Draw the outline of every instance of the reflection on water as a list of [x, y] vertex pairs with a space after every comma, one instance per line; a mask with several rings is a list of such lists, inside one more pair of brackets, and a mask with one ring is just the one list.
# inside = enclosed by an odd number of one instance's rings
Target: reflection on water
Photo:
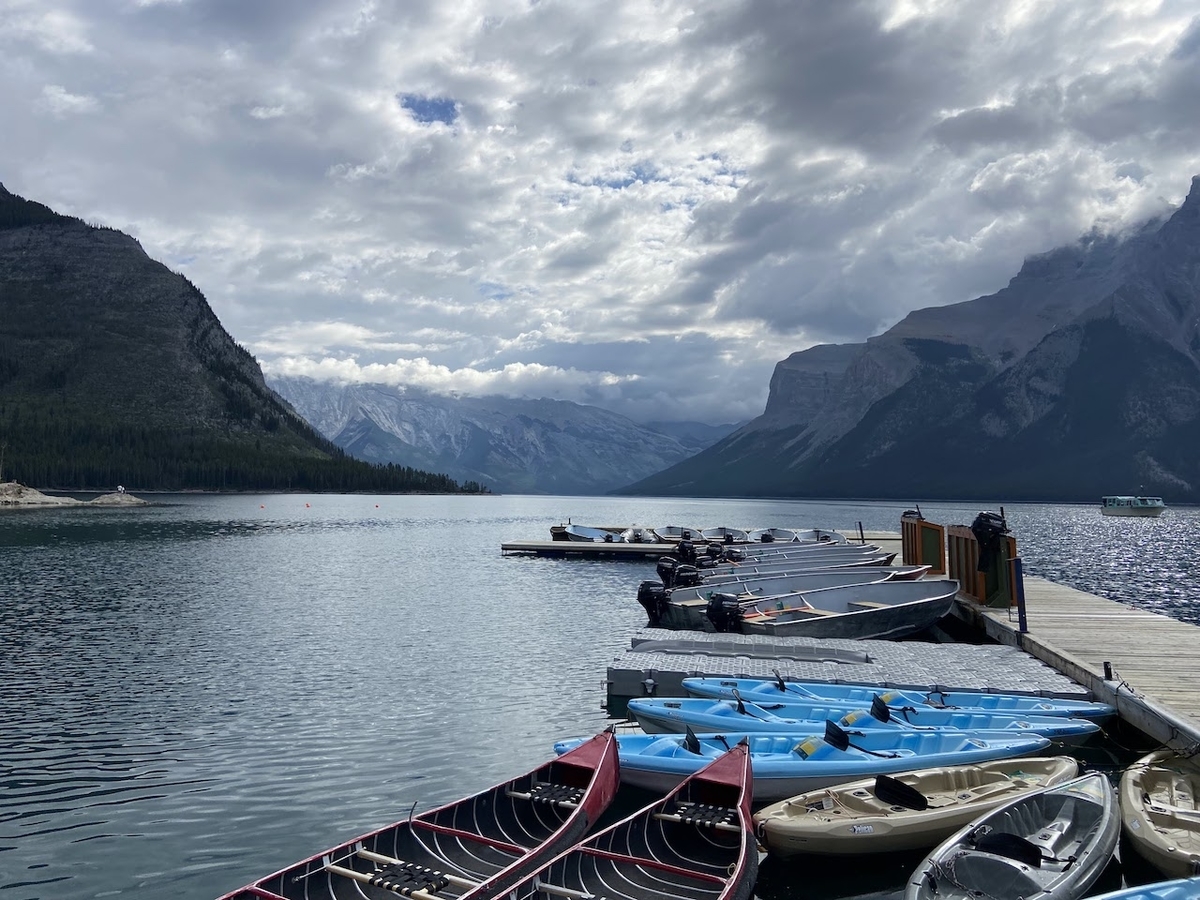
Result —
[[[166, 496], [151, 508], [14, 511], [0, 519], [0, 900], [100, 897], [210, 898], [340, 840], [504, 779], [550, 757], [553, 740], [602, 728], [605, 669], [645, 620], [634, 593], [654, 564], [547, 560], [500, 556], [501, 541], [545, 538], [558, 522], [824, 527], [896, 530], [904, 504], [517, 497]], [[1171, 510], [1162, 520], [1104, 520], [1094, 507], [1019, 506], [1005, 509], [1029, 571], [1195, 621], [1191, 556], [1192, 510]], [[778, 897], [815, 884], [818, 896], [839, 896], [844, 863], [807, 867], [801, 879], [768, 862], [759, 893]], [[921, 505], [934, 521], [969, 524], [979, 507]], [[861, 868], [886, 879], [853, 886], [858, 895], [895, 889], [897, 873], [882, 865]]]

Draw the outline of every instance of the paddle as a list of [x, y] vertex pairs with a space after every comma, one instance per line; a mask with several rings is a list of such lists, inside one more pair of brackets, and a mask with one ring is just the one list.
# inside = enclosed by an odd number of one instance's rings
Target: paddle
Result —
[[856, 745], [850, 742], [848, 733], [831, 720], [827, 720], [824, 738], [826, 742], [838, 750], [843, 751], [850, 747], [873, 756], [885, 758], [897, 758], [899, 754], [891, 752], [875, 751]]
[[903, 807], [917, 811], [923, 811], [929, 808], [928, 798], [914, 788], [899, 780], [880, 773], [876, 778], [874, 789], [875, 796], [880, 800], [890, 805]]
[[884, 723], [890, 722], [891, 716], [891, 712], [885, 701], [877, 694], [874, 694], [870, 710], [871, 715], [878, 720]]
[[776, 684], [779, 690], [784, 693], [792, 692], [800, 694], [803, 696], [812, 696], [806, 691], [793, 686], [789, 686], [778, 669], [771, 669], [776, 679]]
[[732, 694], [737, 704], [736, 708], [738, 713], [744, 715], [748, 715], [745, 705], [737, 688], [732, 688]]
[[[748, 710], [737, 688], [732, 688], [732, 694], [737, 703], [737, 713], [760, 719], [764, 717]], [[779, 704], [774, 708], [783, 708], [785, 704]], [[751, 703], [752, 706], [762, 708], [756, 703]]]
[[701, 754], [701, 747], [698, 739], [690, 725], [685, 725], [686, 731], [683, 744], [684, 748], [690, 752], [697, 754]]

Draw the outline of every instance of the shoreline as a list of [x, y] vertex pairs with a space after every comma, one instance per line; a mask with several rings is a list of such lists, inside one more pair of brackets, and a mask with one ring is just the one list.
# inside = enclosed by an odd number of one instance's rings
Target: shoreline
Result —
[[89, 500], [81, 500], [71, 497], [52, 496], [14, 481], [12, 482], [0, 482], [0, 508], [24, 508], [101, 507], [126, 507], [151, 505], [148, 501], [122, 491], [103, 493]]

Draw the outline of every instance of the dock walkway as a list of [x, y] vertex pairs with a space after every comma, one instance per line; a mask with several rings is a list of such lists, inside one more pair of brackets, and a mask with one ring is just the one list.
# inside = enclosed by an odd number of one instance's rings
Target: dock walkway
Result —
[[1098, 700], [1117, 706], [1121, 717], [1156, 739], [1179, 746], [1200, 743], [1200, 627], [1037, 577], [1024, 577], [1027, 633], [1020, 633], [1016, 608], [985, 608], [960, 596], [954, 614], [983, 629], [991, 639], [1020, 649], [1088, 688]]

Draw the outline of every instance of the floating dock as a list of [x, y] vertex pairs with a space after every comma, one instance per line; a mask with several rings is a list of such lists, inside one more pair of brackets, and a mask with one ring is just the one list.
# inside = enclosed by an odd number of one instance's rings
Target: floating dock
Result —
[[675, 545], [659, 543], [649, 544], [637, 544], [618, 542], [589, 542], [562, 540], [543, 540], [539, 541], [514, 541], [501, 543], [501, 555], [529, 555], [552, 558], [574, 557], [596, 559], [654, 560], [675, 553]]
[[[634, 544], [621, 542], [554, 540], [539, 540], [509, 541], [501, 544], [501, 555], [529, 555], [554, 558], [573, 557], [599, 559], [655, 560], [675, 553], [675, 543]], [[868, 531], [861, 532], [841, 531], [851, 543], [869, 543], [879, 545], [884, 551], [899, 553], [901, 549], [901, 536], [894, 532]], [[776, 548], [788, 545], [784, 543], [769, 543], [764, 545], [737, 543], [722, 546], [748, 551], [759, 546]], [[696, 546], [704, 546], [706, 542], [696, 540]]]
[[644, 628], [633, 636], [630, 649], [608, 666], [606, 681], [606, 704], [610, 715], [624, 715], [627, 700], [647, 696], [683, 696], [682, 678], [697, 676], [714, 676], [771, 678], [777, 672], [787, 679], [876, 685], [880, 687], [927, 691], [944, 690], [988, 690], [1035, 695], [1087, 699], [1089, 689], [1017, 647], [1003, 644], [986, 645], [849, 639], [782, 638], [756, 635], [722, 634]]

